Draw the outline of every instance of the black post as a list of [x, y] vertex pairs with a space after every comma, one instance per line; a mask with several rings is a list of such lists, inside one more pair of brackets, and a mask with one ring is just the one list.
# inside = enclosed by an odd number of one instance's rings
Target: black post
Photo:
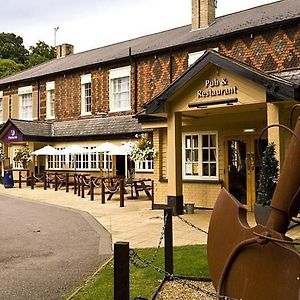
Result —
[[26, 172], [26, 186], [30, 186], [31, 185], [30, 182], [30, 172], [28, 169]]
[[47, 174], [48, 173], [44, 172], [44, 190], [47, 190]]
[[66, 192], [69, 192], [69, 173], [66, 173]]
[[20, 170], [19, 172], [19, 188], [23, 187], [22, 186], [22, 175]]
[[85, 177], [86, 176], [82, 175], [82, 179], [81, 186], [82, 189], [81, 194], [81, 198], [84, 198], [85, 196]]
[[127, 242], [116, 242], [114, 245], [114, 300], [129, 300], [129, 243]]
[[101, 181], [101, 203], [104, 204], [105, 204], [105, 189], [104, 180], [106, 179], [102, 178]]
[[59, 190], [58, 189], [58, 175], [56, 172], [54, 176], [55, 176], [55, 191]]
[[31, 188], [33, 191], [34, 187], [34, 174], [35, 173], [31, 172]]
[[120, 189], [120, 207], [124, 207], [124, 180], [122, 177], [120, 180], [120, 187], [119, 185]]
[[77, 174], [74, 174], [74, 194], [77, 194], [77, 189], [78, 181], [77, 178], [78, 180]]
[[93, 201], [94, 199], [94, 179], [96, 178], [92, 177], [90, 179], [90, 201]]
[[[164, 210], [164, 219], [166, 219], [165, 234], [164, 240], [165, 246], [165, 271], [170, 274], [173, 274], [173, 242], [172, 223], [172, 208], [167, 208], [165, 209]], [[165, 278], [168, 280], [171, 278], [167, 277]]]
[[151, 180], [151, 197], [152, 207], [152, 211], [154, 208], [154, 180]]
[[81, 175], [77, 175], [78, 182], [77, 183], [77, 196], [80, 196], [81, 194], [81, 184], [82, 176]]

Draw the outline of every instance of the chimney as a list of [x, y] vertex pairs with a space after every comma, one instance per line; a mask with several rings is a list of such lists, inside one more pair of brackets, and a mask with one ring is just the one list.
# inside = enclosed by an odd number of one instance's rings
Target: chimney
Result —
[[216, 0], [192, 0], [192, 30], [202, 29], [207, 27], [215, 20]]
[[57, 58], [59, 58], [67, 56], [74, 53], [74, 46], [70, 44], [65, 44], [67, 43], [61, 45], [57, 45], [56, 47], [56, 50]]

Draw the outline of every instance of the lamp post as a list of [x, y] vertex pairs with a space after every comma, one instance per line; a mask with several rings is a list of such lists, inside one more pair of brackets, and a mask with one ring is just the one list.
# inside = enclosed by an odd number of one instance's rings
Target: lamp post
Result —
[[59, 26], [55, 27], [54, 28], [54, 48], [56, 45], [56, 34], [59, 29]]

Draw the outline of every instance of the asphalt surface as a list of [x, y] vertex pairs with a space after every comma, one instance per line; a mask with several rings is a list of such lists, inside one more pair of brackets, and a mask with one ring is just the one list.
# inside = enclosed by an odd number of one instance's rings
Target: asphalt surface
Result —
[[75, 288], [97, 270], [111, 255], [111, 236], [94, 218], [87, 213], [65, 208], [8, 197], [0, 194], [0, 299], [12, 300], [56, 299], [60, 299], [66, 293]]

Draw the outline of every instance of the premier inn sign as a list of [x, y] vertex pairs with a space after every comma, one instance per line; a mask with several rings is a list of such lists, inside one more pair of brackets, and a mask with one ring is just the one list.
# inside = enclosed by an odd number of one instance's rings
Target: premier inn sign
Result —
[[198, 90], [197, 93], [198, 98], [206, 98], [218, 96], [233, 95], [237, 94], [238, 90], [237, 86], [229, 87], [229, 82], [227, 78], [220, 78], [222, 79], [205, 80], [205, 90]]

